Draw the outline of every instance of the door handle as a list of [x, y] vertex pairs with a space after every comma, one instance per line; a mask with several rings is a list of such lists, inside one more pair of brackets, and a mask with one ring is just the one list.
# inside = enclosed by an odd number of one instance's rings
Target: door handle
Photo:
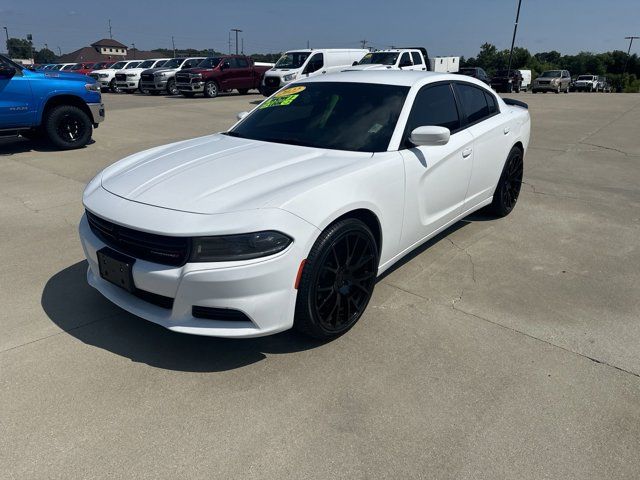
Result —
[[505, 135], [509, 134], [510, 130], [510, 127], [505, 127], [503, 131], [503, 132]]
[[472, 149], [470, 148], [468, 148], [464, 150], [463, 149], [462, 154], [463, 158], [467, 158], [471, 155], [472, 151]]

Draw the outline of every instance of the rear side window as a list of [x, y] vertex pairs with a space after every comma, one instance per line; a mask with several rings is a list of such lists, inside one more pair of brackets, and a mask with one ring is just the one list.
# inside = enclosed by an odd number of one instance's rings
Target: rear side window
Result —
[[306, 68], [306, 73], [312, 73], [316, 71], [321, 69], [324, 65], [324, 57], [323, 53], [315, 53], [311, 58]]
[[402, 54], [399, 65], [401, 66], [406, 65], [411, 65], [412, 63], [411, 59], [408, 52], [406, 52]]
[[423, 64], [421, 56], [418, 52], [411, 52], [412, 57], [414, 65], [419, 65]]
[[407, 136], [416, 128], [422, 126], [440, 126], [445, 127], [454, 132], [460, 128], [460, 122], [455, 100], [450, 84], [440, 84], [442, 85], [429, 86], [423, 87], [418, 93], [414, 102], [407, 124], [406, 136]]
[[482, 89], [468, 84], [458, 83], [456, 86], [462, 105], [464, 112], [467, 117], [469, 123], [475, 123], [491, 115], [484, 90]]
[[235, 65], [232, 64], [233, 67], [240, 68], [247, 68], [249, 65], [248, 61], [244, 58], [235, 58]]
[[489, 115], [492, 115], [499, 112], [498, 111], [497, 104], [494, 96], [488, 92], [485, 91], [484, 93], [486, 97], [487, 102], [489, 111]]

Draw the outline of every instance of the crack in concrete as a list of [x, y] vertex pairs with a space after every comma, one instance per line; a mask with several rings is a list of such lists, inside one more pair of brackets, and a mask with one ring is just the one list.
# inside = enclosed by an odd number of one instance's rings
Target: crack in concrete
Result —
[[616, 152], [628, 157], [640, 157], [640, 155], [636, 154], [629, 153], [619, 149], [612, 147], [605, 146], [591, 143], [583, 142], [579, 142], [579, 144], [584, 145], [590, 146], [603, 149], [606, 150]]
[[[469, 260], [471, 265], [471, 269], [472, 279], [473, 283], [476, 284], [476, 267], [471, 254], [468, 252], [467, 248], [464, 248], [455, 243], [450, 237], [446, 239], [451, 243], [453, 247], [462, 252], [466, 255]], [[460, 292], [460, 295], [456, 298], [453, 299], [451, 305], [454, 310], [455, 308], [455, 304], [462, 301], [465, 292], [465, 288], [463, 287]]]

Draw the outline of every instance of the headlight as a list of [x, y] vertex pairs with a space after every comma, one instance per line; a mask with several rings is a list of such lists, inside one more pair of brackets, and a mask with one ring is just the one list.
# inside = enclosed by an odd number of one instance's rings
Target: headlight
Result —
[[167, 73], [161, 72], [163, 73], [159, 73], [155, 74], [156, 77], [163, 78], [167, 77], [168, 75]]
[[86, 84], [85, 85], [85, 89], [88, 91], [94, 91], [99, 92], [100, 90], [100, 86], [96, 83], [88, 83]]
[[253, 233], [232, 235], [205, 237], [196, 237], [193, 241], [193, 247], [190, 262], [214, 262], [243, 260], [263, 257], [277, 253], [285, 249], [292, 242], [291, 238], [279, 232], [273, 231], [262, 231]]
[[126, 74], [127, 79], [128, 78], [132, 78], [136, 76], [136, 74]]
[[109, 75], [105, 73], [101, 73], [100, 75], [99, 73], [99, 78], [108, 78]]
[[295, 73], [287, 75], [286, 74], [283, 78], [284, 81], [287, 82], [288, 82], [295, 79], [297, 76], [297, 74]]

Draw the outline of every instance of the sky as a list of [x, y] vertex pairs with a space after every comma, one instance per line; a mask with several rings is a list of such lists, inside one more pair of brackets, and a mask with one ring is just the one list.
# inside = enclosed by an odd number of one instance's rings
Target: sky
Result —
[[[245, 53], [267, 53], [306, 47], [308, 41], [312, 47], [344, 48], [359, 47], [361, 40], [368, 40], [367, 46], [386, 48], [392, 45], [425, 46], [431, 55], [475, 56], [484, 42], [492, 43], [501, 49], [509, 48], [518, 0], [373, 0], [365, 1], [335, 0], [169, 0], [109, 2], [78, 0], [0, 0], [0, 27], [7, 26], [10, 37], [24, 37], [30, 32], [38, 49], [46, 44], [57, 53], [67, 53], [109, 36], [108, 22], [111, 18], [113, 38], [131, 46], [133, 42], [138, 49], [171, 48], [171, 36], [175, 36], [176, 48], [212, 48], [218, 51], [227, 51], [230, 28], [241, 28]], [[516, 45], [527, 48], [533, 53], [555, 49], [568, 55], [584, 51], [600, 52], [616, 49], [627, 50], [626, 35], [640, 35], [640, 0], [523, 0]], [[640, 40], [632, 50], [640, 52]]]

